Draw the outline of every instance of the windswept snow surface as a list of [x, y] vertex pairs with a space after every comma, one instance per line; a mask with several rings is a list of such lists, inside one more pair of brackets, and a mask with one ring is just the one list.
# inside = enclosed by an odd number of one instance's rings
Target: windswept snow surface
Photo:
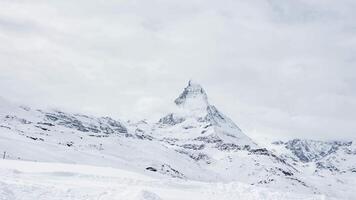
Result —
[[260, 199], [283, 200], [287, 199], [294, 200], [322, 200], [326, 197], [319, 195], [304, 195], [279, 191], [243, 184], [238, 182], [222, 183], [212, 183], [182, 180], [180, 179], [166, 179], [154, 178], [140, 174], [123, 170], [105, 167], [98, 167], [83, 165], [33, 162], [8, 160], [0, 160], [0, 200], [64, 200], [68, 199], [83, 200], [164, 200], [211, 200], [215, 199], [234, 200], [240, 199], [247, 200], [262, 200]]

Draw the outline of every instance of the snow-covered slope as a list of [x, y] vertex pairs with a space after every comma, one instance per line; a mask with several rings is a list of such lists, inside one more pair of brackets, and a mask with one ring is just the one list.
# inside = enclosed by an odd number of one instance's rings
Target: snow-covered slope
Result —
[[356, 147], [354, 141], [324, 141], [301, 139], [296, 139], [285, 142], [281, 141], [274, 142], [273, 145], [276, 152], [283, 158], [294, 165], [301, 172], [300, 175], [308, 179], [321, 190], [328, 190], [330, 195], [339, 195], [340, 198], [351, 199], [355, 199], [355, 193], [352, 188], [356, 185]]
[[67, 199], [84, 200], [111, 200], [115, 199], [134, 200], [215, 200], [219, 199], [230, 200], [242, 199], [247, 200], [276, 200], [280, 199], [301, 200], [323, 200], [325, 196], [319, 195], [306, 195], [288, 192], [283, 192], [249, 185], [237, 182], [225, 183], [212, 183], [192, 181], [187, 181], [179, 179], [161, 179], [114, 168], [67, 164], [30, 162], [18, 161], [0, 160], [0, 200], [61, 200]]
[[[304, 167], [305, 162], [300, 159], [302, 154], [295, 153], [293, 149], [298, 149], [294, 142], [287, 146], [284, 142], [274, 146], [284, 151], [274, 152], [261, 147], [254, 142], [230, 119], [209, 103], [205, 90], [198, 84], [190, 81], [183, 91], [174, 102], [177, 108], [161, 118], [158, 122], [138, 121], [127, 121], [105, 117], [98, 117], [52, 110], [35, 109], [24, 106], [17, 106], [0, 98], [0, 151], [6, 152], [5, 159], [16, 160], [71, 163], [109, 167], [137, 173], [154, 178], [166, 180], [173, 178], [188, 181], [211, 182], [225, 184], [236, 181], [246, 184], [276, 189], [290, 192], [308, 194], [325, 194], [329, 196], [348, 197], [337, 192], [332, 192], [326, 187], [319, 185], [320, 174], [303, 172], [310, 168]], [[331, 159], [331, 154], [320, 156], [327, 148], [314, 143], [313, 148], [319, 155], [303, 153], [308, 160], [316, 160]], [[354, 160], [355, 155], [350, 153], [348, 158], [340, 157], [335, 158], [334, 163], [340, 163], [340, 159]], [[340, 142], [340, 150], [344, 147]], [[290, 152], [294, 153], [286, 154], [281, 152]]]

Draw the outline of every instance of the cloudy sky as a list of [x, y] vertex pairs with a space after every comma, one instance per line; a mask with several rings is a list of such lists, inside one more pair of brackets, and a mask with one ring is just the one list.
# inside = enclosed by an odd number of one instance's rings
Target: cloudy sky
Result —
[[356, 1], [352, 0], [202, 0], [75, 0], [0, 0], [0, 96], [9, 100], [42, 107], [54, 107], [77, 112], [85, 112], [97, 115], [107, 115], [123, 119], [134, 118], [157, 118], [170, 110], [172, 103], [190, 79], [200, 82], [208, 93], [211, 103], [233, 119], [249, 136], [280, 138], [303, 137], [322, 139], [356, 138]]

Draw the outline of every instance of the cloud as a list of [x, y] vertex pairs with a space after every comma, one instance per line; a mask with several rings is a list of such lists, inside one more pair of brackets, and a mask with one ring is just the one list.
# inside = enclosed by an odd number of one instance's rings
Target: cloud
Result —
[[331, 0], [285, 1], [281, 0], [247, 1], [226, 0], [222, 1], [166, 1], [160, 0], [140, 1], [41, 1], [4, 0], [0, 2], [0, 84], [1, 96], [12, 100], [43, 106], [57, 106], [76, 111], [125, 118], [144, 118], [161, 116], [170, 110], [173, 101], [191, 77], [201, 82], [207, 91], [211, 102], [236, 121], [247, 134], [258, 137], [308, 137], [329, 139], [334, 138], [355, 138], [356, 88], [356, 45], [355, 2], [350, 0], [335, 1]]

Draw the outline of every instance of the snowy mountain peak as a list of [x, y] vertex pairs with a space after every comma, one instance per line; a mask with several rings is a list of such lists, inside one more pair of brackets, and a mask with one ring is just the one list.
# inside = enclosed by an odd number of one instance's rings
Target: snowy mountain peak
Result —
[[208, 99], [207, 95], [205, 91], [201, 86], [201, 85], [191, 80], [188, 82], [188, 86], [184, 88], [184, 90], [180, 95], [175, 101], [175, 104], [181, 107], [191, 110], [205, 110], [209, 106]]
[[214, 106], [209, 103], [207, 95], [204, 89], [197, 83], [190, 80], [182, 93], [175, 101], [175, 102], [179, 109], [176, 110], [160, 119], [158, 125], [160, 128], [165, 127], [168, 131], [163, 134], [165, 138], [169, 135], [174, 138], [185, 138], [190, 144], [193, 140], [195, 144], [197, 140], [210, 141], [206, 143], [216, 143], [216, 146], [233, 144], [234, 148], [238, 146], [242, 149], [246, 146], [250, 148], [258, 148], [256, 144], [247, 136], [242, 131], [231, 119], [223, 114]]

